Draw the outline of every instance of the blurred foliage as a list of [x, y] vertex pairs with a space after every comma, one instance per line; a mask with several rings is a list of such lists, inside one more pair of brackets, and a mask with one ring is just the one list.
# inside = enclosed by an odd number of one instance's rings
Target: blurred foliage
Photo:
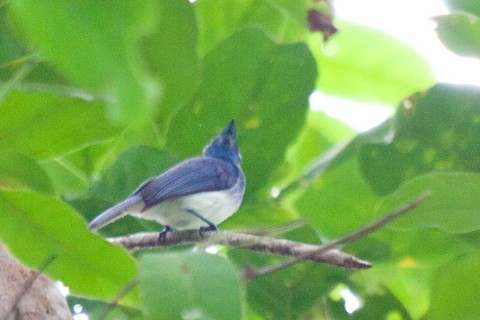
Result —
[[451, 11], [458, 11], [471, 13], [478, 16], [480, 15], [480, 4], [478, 1], [474, 0], [444, 0], [445, 4], [448, 6]]
[[448, 15], [435, 17], [434, 20], [437, 24], [437, 32], [439, 37], [448, 48], [459, 55], [475, 57], [478, 58], [480, 55], [480, 22], [479, 18], [473, 15], [464, 13], [454, 13]]
[[317, 81], [317, 88], [329, 94], [365, 101], [381, 103], [394, 106], [420, 88], [427, 88], [433, 83], [433, 74], [430, 67], [420, 55], [412, 48], [382, 31], [345, 21], [337, 21], [339, 32], [326, 43], [322, 43], [318, 33], [309, 34], [308, 42], [317, 62], [320, 71]]
[[[40, 1], [18, 0], [1, 3], [0, 20], [0, 241], [26, 265], [37, 268], [53, 257], [45, 273], [70, 287], [70, 304], [80, 303], [94, 319], [136, 279], [140, 285], [124, 297], [107, 319], [176, 318], [221, 319], [443, 319], [476, 318], [476, 293], [480, 288], [475, 272], [479, 269], [480, 115], [480, 88], [435, 83], [429, 62], [404, 43], [383, 32], [336, 19], [326, 1], [199, 0], [195, 2], [162, 0], [122, 1]], [[240, 280], [242, 266], [264, 266], [282, 260], [271, 255], [221, 248], [218, 257], [185, 247], [132, 254], [107, 242], [103, 237], [162, 228], [157, 224], [126, 217], [94, 234], [86, 230], [86, 221], [129, 194], [145, 179], [159, 174], [181, 159], [200, 154], [204, 145], [231, 119], [235, 119], [248, 189], [240, 212], [219, 227], [226, 229], [264, 232], [301, 242], [318, 243], [346, 234], [402, 205], [427, 190], [434, 194], [428, 203], [387, 227], [342, 249], [374, 263], [373, 269], [358, 271], [306, 263], [245, 283]], [[361, 134], [323, 113], [309, 110], [308, 98], [315, 89], [340, 97], [397, 106], [395, 114], [378, 127]], [[454, 13], [436, 18], [438, 35], [448, 48], [459, 54], [479, 57], [478, 0], [447, 0]], [[362, 301], [361, 309], [348, 315], [340, 294], [347, 287]], [[283, 224], [305, 218], [308, 224], [279, 236]], [[272, 187], [280, 196], [272, 199]]]

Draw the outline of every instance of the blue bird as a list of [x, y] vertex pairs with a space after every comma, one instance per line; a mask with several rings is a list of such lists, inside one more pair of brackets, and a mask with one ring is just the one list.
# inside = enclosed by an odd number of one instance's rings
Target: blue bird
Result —
[[232, 120], [222, 132], [205, 147], [201, 156], [185, 160], [174, 166], [159, 176], [146, 181], [137, 188], [128, 198], [102, 213], [89, 224], [89, 229], [98, 229], [128, 214], [133, 216], [156, 221], [164, 226], [161, 236], [173, 229], [199, 229], [203, 231], [212, 231], [217, 230], [217, 225], [227, 219], [237, 211], [242, 201], [245, 189], [245, 178], [240, 165], [241, 159], [236, 139], [234, 121]]

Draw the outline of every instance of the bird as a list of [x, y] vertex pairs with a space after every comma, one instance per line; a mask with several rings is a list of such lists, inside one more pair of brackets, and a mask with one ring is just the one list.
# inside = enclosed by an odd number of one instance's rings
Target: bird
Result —
[[241, 155], [237, 143], [234, 120], [232, 120], [219, 135], [213, 138], [205, 148], [200, 156], [187, 159], [177, 164], [158, 176], [144, 182], [124, 200], [103, 212], [88, 224], [89, 230], [96, 230], [128, 214], [132, 216], [155, 221], [161, 224], [164, 228], [160, 235], [160, 239], [165, 236], [167, 232], [175, 230], [198, 229], [202, 232], [218, 230], [217, 226], [236, 212], [239, 208], [242, 202], [245, 190], [245, 177], [241, 167]]

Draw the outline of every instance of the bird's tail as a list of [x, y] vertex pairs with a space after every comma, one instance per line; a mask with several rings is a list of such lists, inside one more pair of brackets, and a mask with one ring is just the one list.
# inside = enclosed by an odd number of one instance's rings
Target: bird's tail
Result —
[[92, 221], [89, 223], [88, 228], [92, 230], [98, 229], [122, 217], [127, 214], [127, 210], [134, 206], [142, 201], [141, 196], [137, 195], [134, 195], [112, 207], [103, 212]]

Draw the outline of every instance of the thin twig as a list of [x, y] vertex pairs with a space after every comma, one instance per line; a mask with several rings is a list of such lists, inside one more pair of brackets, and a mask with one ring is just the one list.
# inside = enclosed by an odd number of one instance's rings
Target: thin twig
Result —
[[22, 299], [26, 294], [36, 280], [56, 258], [55, 256], [52, 256], [45, 260], [39, 268], [38, 271], [32, 271], [25, 283], [22, 290], [17, 296], [14, 301], [9, 311], [8, 311], [3, 319], [8, 319], [15, 310], [18, 305]]
[[120, 300], [124, 297], [132, 290], [138, 285], [138, 280], [133, 280], [124, 287], [118, 294], [112, 302], [108, 304], [100, 314], [98, 318], [100, 320], [101, 320], [105, 319], [110, 312], [119, 304]]
[[247, 269], [244, 275], [246, 279], [251, 279], [281, 270], [307, 259], [314, 254], [320, 254], [338, 247], [342, 245], [353, 241], [373, 232], [374, 231], [384, 226], [390, 222], [411, 211], [425, 201], [432, 195], [431, 192], [426, 192], [414, 200], [393, 211], [384, 217], [365, 226], [360, 229], [337, 240], [320, 247], [312, 253], [307, 253], [286, 261], [256, 270], [251, 268]]
[[345, 143], [335, 145], [322, 154], [312, 162], [312, 164], [307, 167], [303, 173], [302, 176], [291, 182], [289, 184], [282, 188], [279, 196], [277, 200], [283, 197], [291, 191], [300, 188], [305, 188], [309, 186], [313, 181], [319, 177], [328, 169], [333, 165], [335, 165], [334, 160], [342, 164], [344, 157], [340, 156], [346, 152], [347, 148], [351, 148], [351, 147], [356, 139]]
[[23, 81], [34, 68], [38, 62], [36, 58], [32, 58], [32, 59], [28, 61], [22, 66], [20, 68], [12, 77], [12, 78], [5, 82], [3, 86], [0, 90], [0, 104], [2, 104], [9, 92], [18, 84]]
[[328, 171], [344, 163], [354, 155], [358, 154], [358, 149], [366, 143], [370, 143], [383, 142], [391, 136], [388, 132], [391, 130], [391, 119], [387, 119], [386, 121], [375, 127], [365, 132], [358, 134], [357, 136], [350, 140], [333, 146], [312, 161], [310, 165], [307, 166], [302, 175], [282, 188], [281, 187], [280, 193], [276, 199], [278, 201], [290, 192], [299, 188], [306, 188], [312, 183]]

